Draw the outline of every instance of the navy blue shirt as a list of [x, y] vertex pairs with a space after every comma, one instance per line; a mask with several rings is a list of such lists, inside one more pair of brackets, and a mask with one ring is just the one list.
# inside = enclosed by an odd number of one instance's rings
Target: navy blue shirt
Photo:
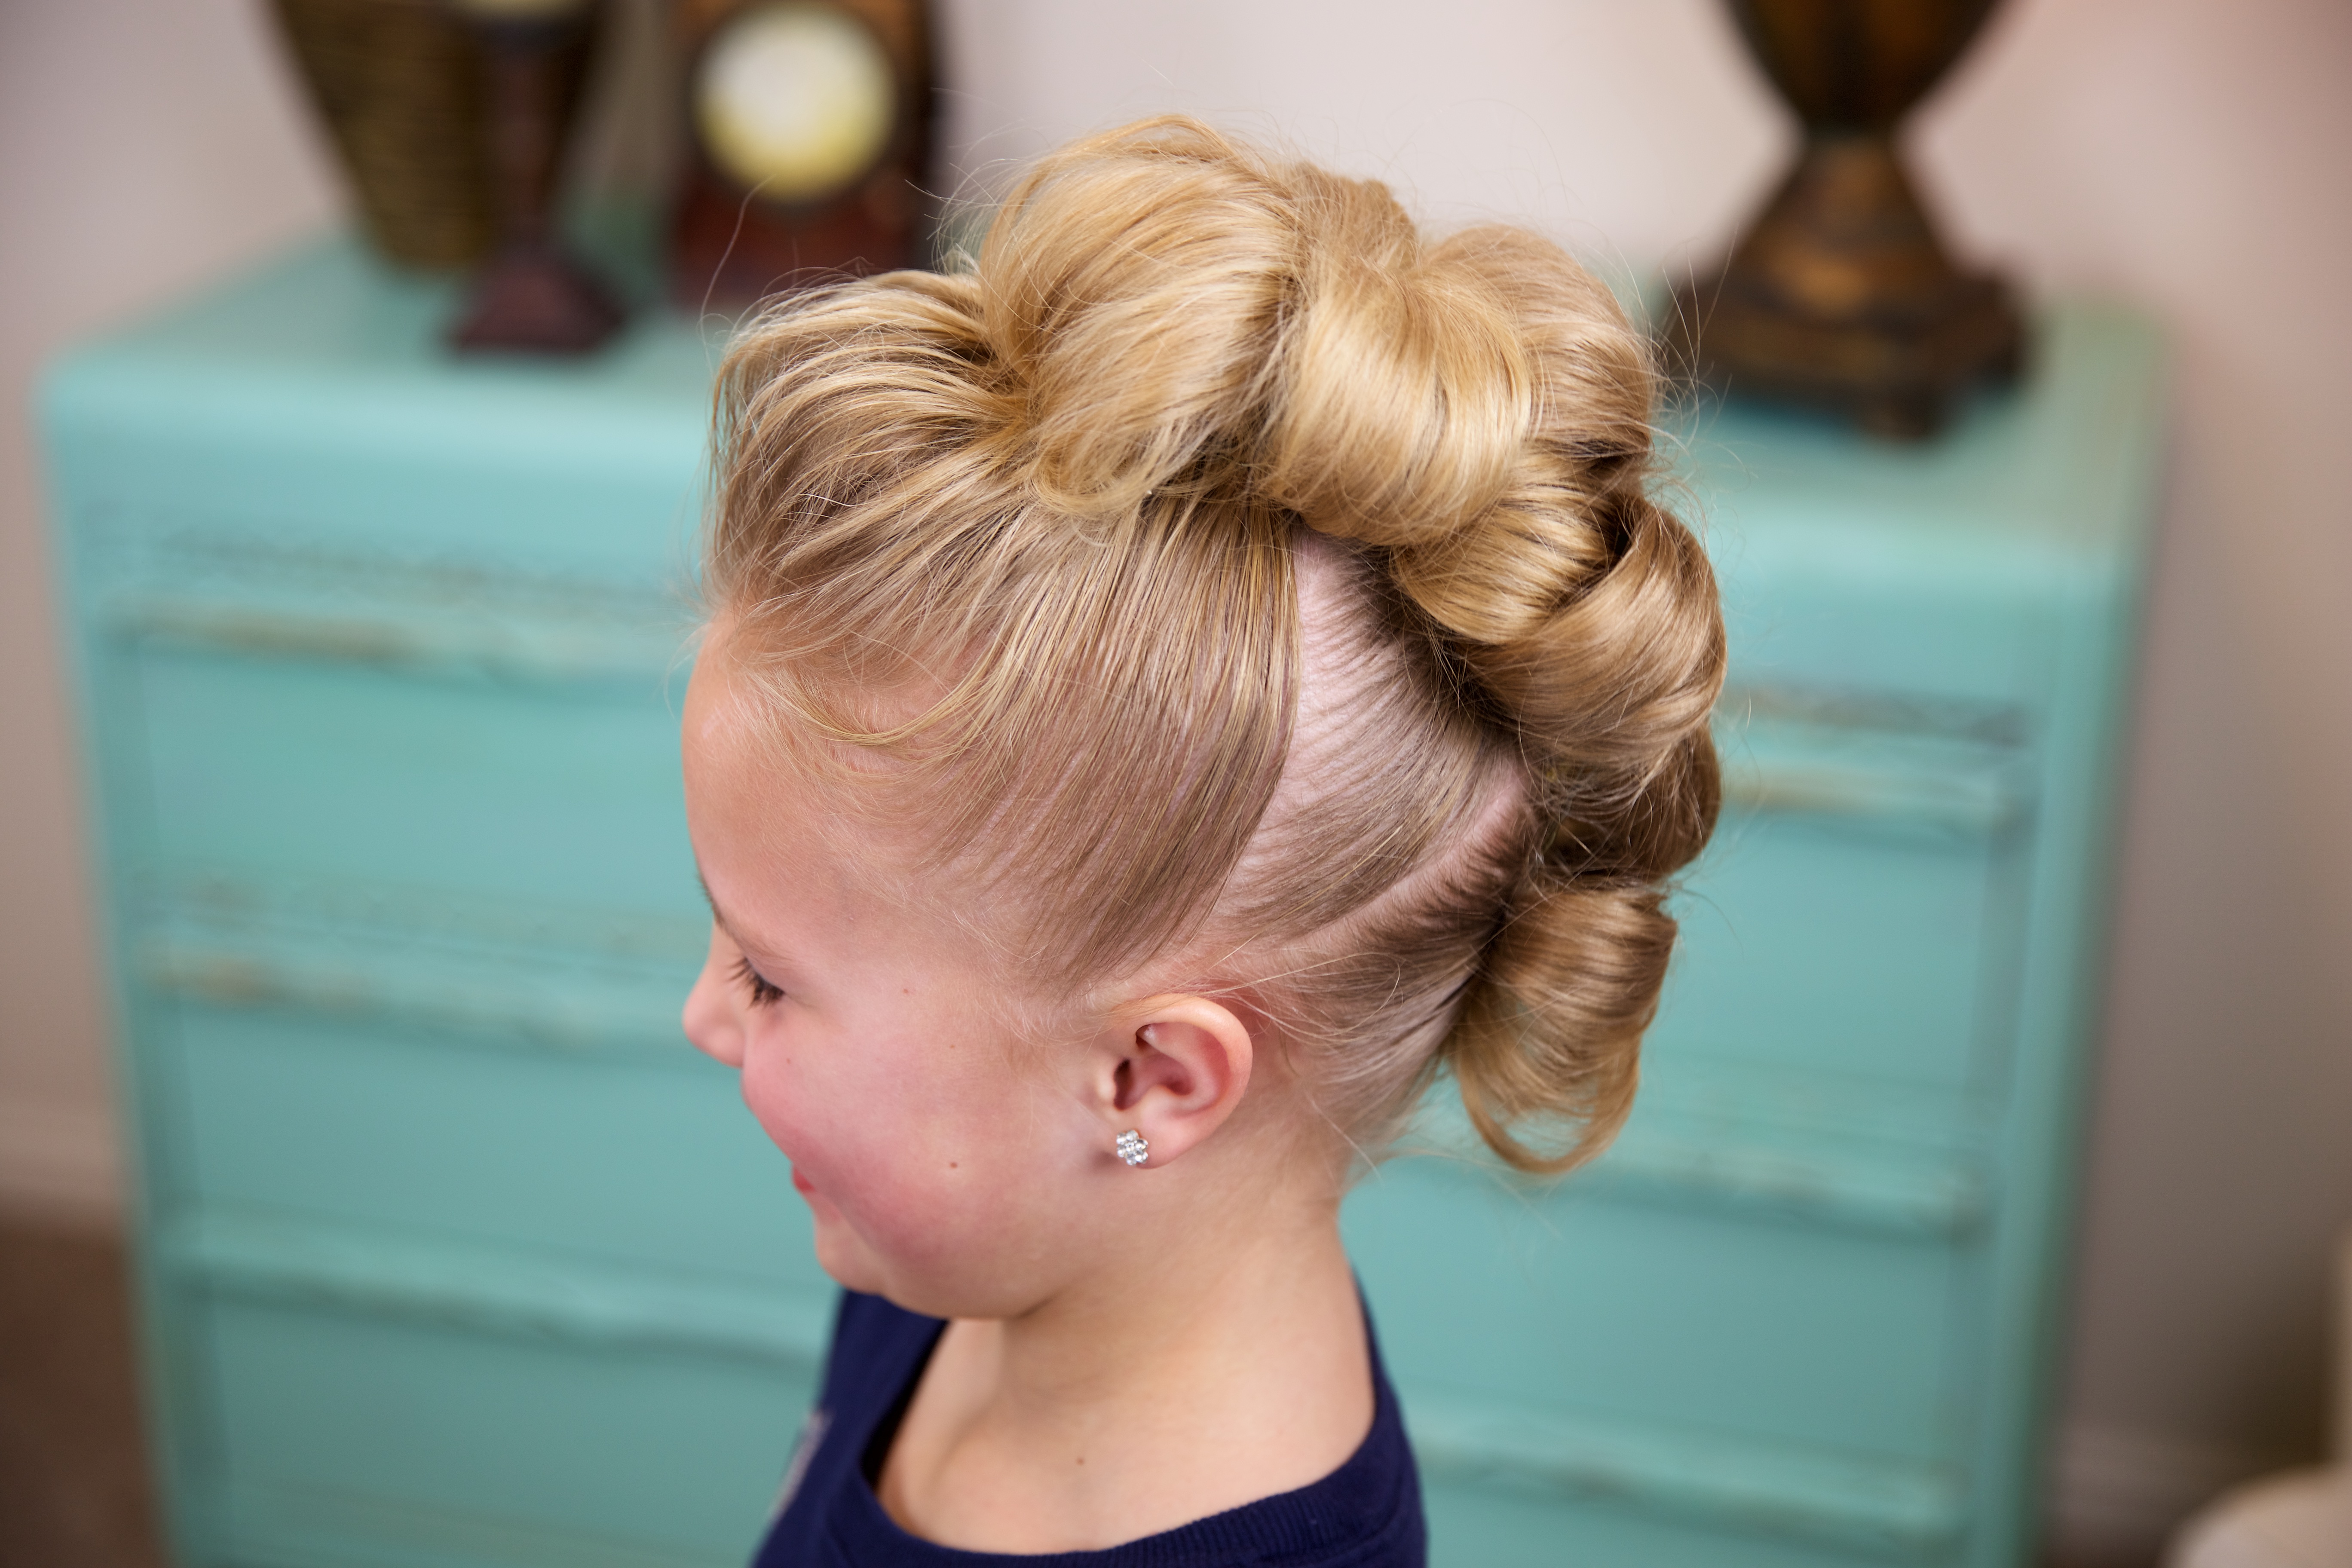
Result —
[[975, 1552], [936, 1545], [906, 1533], [883, 1510], [871, 1485], [945, 1323], [905, 1310], [877, 1297], [845, 1292], [839, 1308], [823, 1390], [790, 1465], [778, 1512], [753, 1568], [1424, 1568], [1425, 1533], [1416, 1470], [1376, 1342], [1370, 1347], [1377, 1407], [1371, 1429], [1357, 1450], [1339, 1468], [1318, 1482], [1107, 1550], [1036, 1555]]

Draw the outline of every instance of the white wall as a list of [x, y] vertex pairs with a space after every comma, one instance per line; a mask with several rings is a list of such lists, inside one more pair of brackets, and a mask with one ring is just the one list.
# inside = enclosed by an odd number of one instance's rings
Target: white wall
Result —
[[[2035, 289], [2096, 288], [2142, 300], [2168, 321], [2178, 349], [2171, 496], [2151, 608], [2061, 1466], [2063, 1519], [2084, 1549], [2140, 1547], [2167, 1516], [2234, 1472], [2317, 1444], [2325, 1237], [2352, 1218], [2352, 505], [2340, 499], [2337, 423], [2352, 414], [2352, 291], [2337, 279], [2352, 243], [2352, 10], [2331, 0], [2012, 0], [1916, 131], [1917, 163], [1961, 247], [2001, 260]], [[32, 366], [53, 347], [325, 222], [340, 197], [258, 15], [242, 0], [13, 0], [0, 9], [0, 1194], [103, 1206], [106, 1085], [78, 848], [76, 788], [65, 755], [23, 397]], [[1065, 135], [1157, 109], [1189, 108], [1395, 183], [1432, 217], [1506, 216], [1538, 224], [1585, 252], [1637, 262], [1706, 254], [1783, 158], [1790, 133], [1710, 0], [1284, 1], [943, 0], [956, 164], [981, 184]], [[606, 166], [630, 165], [625, 123], [604, 137]]]
[[339, 203], [331, 169], [285, 89], [259, 6], [238, 0], [0, 0], [0, 1196], [82, 1216], [105, 1214], [118, 1189], [81, 841], [81, 816], [58, 678], [27, 395], [35, 368], [60, 346], [328, 221]]
[[2314, 1451], [2320, 1441], [2328, 1236], [2352, 1220], [2352, 497], [2341, 481], [2352, 403], [2352, 9], [2327, 0], [2045, 0], [2016, 6], [1919, 140], [1958, 231], [1986, 251], [2013, 258], [2040, 286], [2110, 288], [2156, 307], [2172, 330], [2177, 353], [2171, 497], [2151, 607], [2076, 1321], [2065, 1478], [2078, 1530], [2129, 1535], [2134, 1520], [2269, 1451]]

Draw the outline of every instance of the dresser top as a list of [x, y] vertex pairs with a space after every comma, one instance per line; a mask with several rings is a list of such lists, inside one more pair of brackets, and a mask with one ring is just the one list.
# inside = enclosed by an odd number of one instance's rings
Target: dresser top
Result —
[[2025, 374], [2014, 390], [1977, 395], [1939, 439], [1906, 445], [1865, 437], [1830, 417], [1713, 399], [1667, 422], [1693, 500], [1692, 520], [1706, 531], [1718, 563], [1759, 550], [1792, 565], [1826, 555], [1853, 572], [1872, 567], [2013, 570], [2029, 560], [2053, 566], [2105, 570], [2136, 562], [2142, 552], [2160, 464], [2165, 363], [2160, 333], [2143, 314], [2111, 302], [2069, 298], [2037, 312]]
[[184, 434], [196, 444], [226, 442], [242, 451], [319, 449], [464, 463], [486, 456], [559, 472], [654, 472], [690, 481], [709, 440], [709, 385], [725, 342], [726, 322], [713, 315], [708, 334], [668, 310], [640, 310], [604, 351], [573, 361], [516, 355], [457, 356], [445, 346], [442, 334], [463, 303], [459, 282], [399, 272], [347, 238], [310, 244], [193, 300], [75, 352], [51, 376], [47, 400], [51, 416], [69, 424], [85, 412], [109, 424], [136, 426], [150, 450]]
[[[458, 307], [458, 286], [396, 273], [346, 239], [310, 245], [198, 299], [78, 351], [49, 379], [50, 417], [134, 425], [147, 442], [184, 436], [193, 446], [344, 453], [586, 476], [619, 472], [690, 486], [707, 458], [710, 384], [730, 322], [714, 312], [702, 327], [669, 309], [643, 310], [607, 350], [576, 362], [453, 355], [440, 335]], [[1665, 433], [1686, 486], [1677, 500], [1725, 567], [1835, 565], [1841, 573], [2015, 571], [2027, 561], [2106, 568], [2138, 556], [2160, 441], [2163, 354], [2158, 332], [2143, 316], [2110, 303], [2063, 300], [2038, 315], [2026, 376], [2015, 393], [1979, 397], [1939, 440], [1905, 447], [1869, 439], [1830, 419], [1709, 400], [1670, 417]]]

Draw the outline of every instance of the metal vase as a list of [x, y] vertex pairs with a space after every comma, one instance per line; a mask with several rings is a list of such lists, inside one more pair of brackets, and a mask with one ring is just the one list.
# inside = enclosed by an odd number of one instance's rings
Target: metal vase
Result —
[[2000, 279], [1958, 267], [1942, 243], [1895, 149], [1898, 123], [1968, 47], [1995, 0], [1726, 0], [1751, 52], [1804, 125], [1804, 149], [1773, 196], [1746, 227], [1721, 271], [1679, 284], [1666, 335], [1670, 352], [1685, 371], [1721, 392], [1831, 408], [1882, 437], [1916, 439], [1935, 433], [1970, 386], [2014, 377], [2024, 348], [2021, 315]]

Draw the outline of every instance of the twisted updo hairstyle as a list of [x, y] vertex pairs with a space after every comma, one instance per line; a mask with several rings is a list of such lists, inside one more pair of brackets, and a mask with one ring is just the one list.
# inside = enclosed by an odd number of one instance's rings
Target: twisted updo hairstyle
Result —
[[1505, 226], [1426, 240], [1384, 187], [1262, 155], [1174, 117], [1111, 131], [1045, 157], [1003, 203], [976, 261], [943, 274], [896, 272], [787, 300], [741, 331], [720, 374], [718, 489], [704, 571], [732, 657], [781, 721], [866, 762], [940, 868], [971, 879], [991, 937], [1026, 971], [1105, 998], [1145, 979], [1234, 996], [1272, 1026], [1327, 1114], [1360, 1147], [1381, 1148], [1435, 1076], [1449, 1073], [1475, 1129], [1513, 1166], [1560, 1171], [1601, 1147], [1623, 1119], [1675, 939], [1665, 882], [1704, 847], [1717, 811], [1717, 772], [1707, 724], [1726, 658], [1714, 579], [1697, 539], [1653, 497], [1650, 356], [1607, 290], [1552, 244]]

